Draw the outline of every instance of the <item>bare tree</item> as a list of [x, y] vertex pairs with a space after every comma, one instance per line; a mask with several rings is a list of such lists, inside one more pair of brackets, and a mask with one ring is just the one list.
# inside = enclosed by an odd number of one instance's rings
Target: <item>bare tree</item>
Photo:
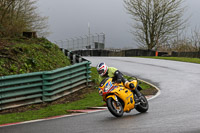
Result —
[[191, 36], [190, 41], [192, 46], [194, 47], [195, 51], [199, 51], [200, 53], [200, 29], [196, 27], [192, 32], [191, 30]]
[[36, 0], [0, 0], [0, 36], [7, 36], [11, 37], [13, 36], [17, 36], [21, 35], [23, 31], [35, 31], [41, 33], [41, 30], [43, 33], [43, 30], [47, 29], [47, 21], [46, 23], [47, 17], [41, 17], [37, 11]]
[[135, 38], [140, 45], [140, 46], [144, 47], [148, 49], [157, 49], [157, 48], [168, 40], [173, 38], [177, 36], [177, 32], [182, 29], [183, 29], [187, 21], [182, 19], [185, 8], [182, 5], [183, 0], [124, 0], [125, 6], [127, 13], [131, 15], [133, 20], [134, 20], [134, 24], [132, 25], [134, 30], [131, 32], [134, 34]]

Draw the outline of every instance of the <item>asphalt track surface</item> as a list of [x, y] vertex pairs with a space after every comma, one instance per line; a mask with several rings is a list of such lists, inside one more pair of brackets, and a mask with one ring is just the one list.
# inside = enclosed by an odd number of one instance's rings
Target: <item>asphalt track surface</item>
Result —
[[4, 127], [0, 127], [0, 133], [200, 133], [200, 64], [187, 63], [163, 60], [153, 59], [118, 57], [85, 57], [92, 62], [91, 66], [95, 66], [99, 62], [105, 62], [109, 66], [115, 67], [122, 71], [123, 73], [136, 76], [141, 79], [148, 81], [159, 87], [161, 90], [161, 94], [156, 98], [150, 101], [149, 100], [150, 107], [147, 113], [140, 114], [135, 110], [129, 113], [125, 113], [123, 117], [117, 118], [111, 115], [109, 111], [104, 111], [69, 117], [52, 120], [17, 125]]

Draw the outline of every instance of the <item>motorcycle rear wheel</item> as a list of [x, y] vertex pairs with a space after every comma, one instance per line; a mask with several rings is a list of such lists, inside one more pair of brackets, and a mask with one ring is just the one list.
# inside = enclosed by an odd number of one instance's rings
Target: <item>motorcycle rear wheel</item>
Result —
[[141, 98], [140, 102], [135, 108], [137, 111], [143, 113], [148, 111], [149, 105], [147, 100], [145, 96], [141, 93], [140, 100]]
[[115, 116], [115, 117], [119, 117], [123, 116], [123, 112], [124, 114], [122, 103], [120, 102], [117, 103], [113, 98], [109, 98], [106, 103], [107, 103], [108, 110], [112, 113], [111, 114]]

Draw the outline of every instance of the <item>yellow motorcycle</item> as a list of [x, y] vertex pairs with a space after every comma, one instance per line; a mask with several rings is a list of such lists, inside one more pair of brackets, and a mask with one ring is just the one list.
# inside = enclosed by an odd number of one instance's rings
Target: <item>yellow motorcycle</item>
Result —
[[124, 111], [125, 112], [129, 113], [131, 110], [135, 109], [139, 112], [143, 113], [147, 111], [149, 107], [149, 106], [148, 102], [145, 96], [140, 92], [142, 89], [139, 85], [139, 84], [137, 79], [130, 81], [130, 82], [134, 84], [135, 88], [131, 89], [126, 88], [121, 81], [121, 83], [112, 82], [112, 78], [107, 77], [109, 78], [106, 78], [102, 81], [101, 82], [99, 88], [99, 94], [104, 98], [102, 99], [106, 102], [108, 110], [114, 115], [114, 116], [119, 117], [123, 116]]

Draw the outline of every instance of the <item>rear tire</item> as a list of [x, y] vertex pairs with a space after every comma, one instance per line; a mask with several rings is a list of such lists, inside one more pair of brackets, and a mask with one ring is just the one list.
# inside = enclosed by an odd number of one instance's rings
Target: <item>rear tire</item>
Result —
[[138, 104], [135, 108], [137, 111], [142, 113], [147, 112], [147, 111], [149, 107], [148, 101], [147, 100], [145, 96], [141, 93], [140, 100], [141, 98], [140, 103], [141, 104]]
[[123, 112], [123, 107], [121, 102], [118, 102], [118, 106], [117, 103], [114, 99], [110, 97], [109, 99], [108, 97], [107, 103], [106, 101], [108, 109], [111, 113], [113, 115], [116, 117], [120, 117], [123, 116], [124, 110]]

